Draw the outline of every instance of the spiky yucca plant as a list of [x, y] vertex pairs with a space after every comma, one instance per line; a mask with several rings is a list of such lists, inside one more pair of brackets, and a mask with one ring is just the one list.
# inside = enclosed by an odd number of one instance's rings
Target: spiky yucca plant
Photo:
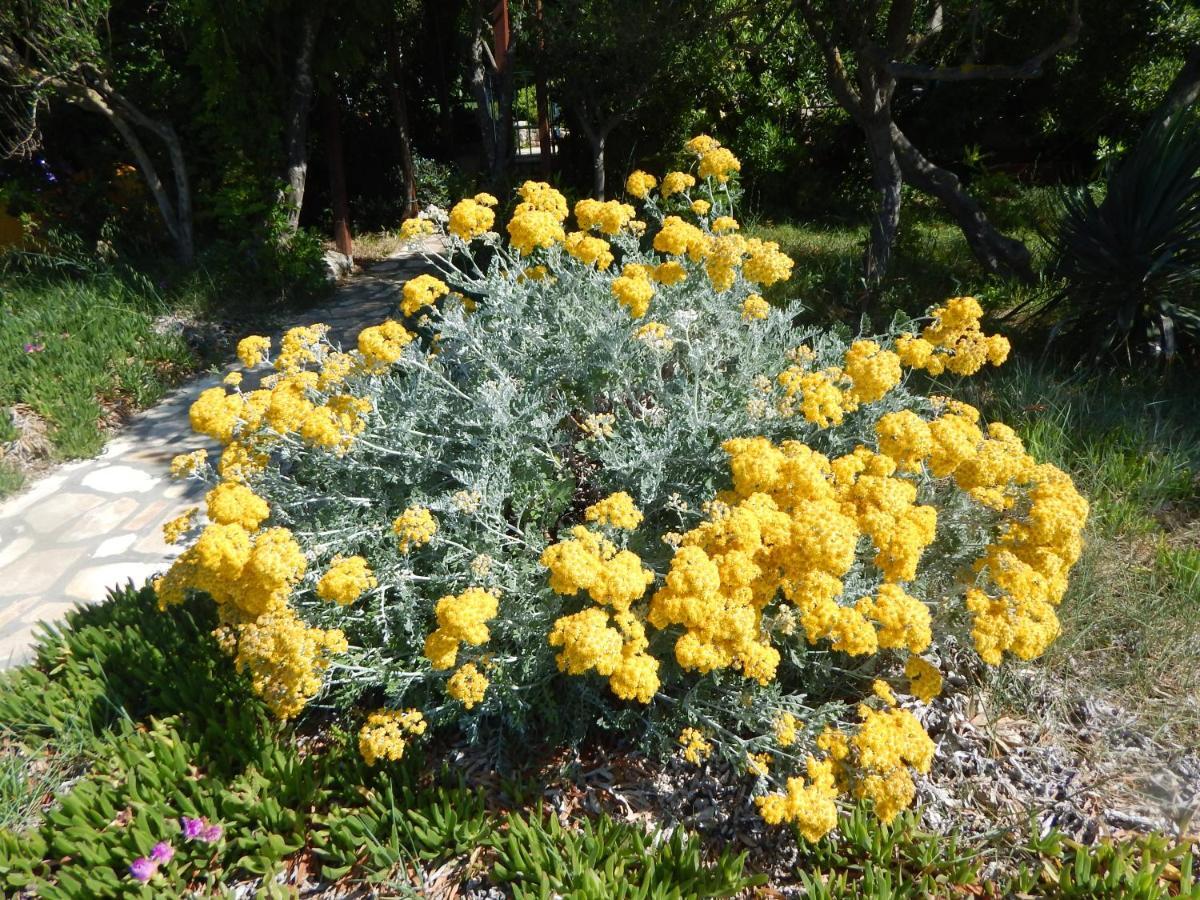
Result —
[[1056, 231], [1047, 236], [1054, 258], [1053, 272], [1064, 280], [1063, 287], [1037, 307], [1034, 315], [1054, 320], [1050, 341], [1060, 342], [1087, 362], [1118, 358], [1128, 362], [1148, 359], [1167, 360], [1200, 347], [1200, 146], [1200, 129], [1195, 120], [1181, 119], [1167, 128], [1150, 130], [1108, 177], [1103, 199], [1098, 202], [1088, 188], [1069, 190], [1062, 195], [1063, 214]]

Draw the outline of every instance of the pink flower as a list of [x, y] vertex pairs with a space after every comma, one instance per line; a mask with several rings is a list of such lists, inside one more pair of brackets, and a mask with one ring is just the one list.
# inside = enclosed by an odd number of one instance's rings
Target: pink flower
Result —
[[183, 817], [181, 820], [181, 826], [184, 838], [187, 840], [193, 840], [199, 838], [206, 826], [206, 821], [202, 818], [195, 818]]
[[150, 858], [141, 857], [134, 860], [129, 867], [130, 875], [136, 880], [142, 883], [146, 883], [156, 874], [158, 867], [158, 863]]
[[170, 862], [175, 853], [173, 848], [168, 842], [158, 842], [153, 848], [150, 856], [151, 860], [157, 864], [164, 864]]
[[206, 817], [196, 818], [183, 817], [180, 822], [185, 840], [198, 840], [208, 843], [217, 842], [221, 837], [224, 829], [218, 824], [208, 824]]

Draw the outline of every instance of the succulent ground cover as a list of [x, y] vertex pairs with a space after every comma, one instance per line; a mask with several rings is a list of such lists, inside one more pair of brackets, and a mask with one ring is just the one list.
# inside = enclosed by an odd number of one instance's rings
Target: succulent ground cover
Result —
[[[594, 746], [589, 756], [535, 751], [500, 778], [479, 748], [461, 740], [416, 747], [398, 765], [366, 766], [351, 732], [278, 725], [244, 678], [232, 674], [210, 633], [215, 623], [211, 608], [195, 602], [161, 615], [152, 591], [128, 589], [77, 615], [40, 643], [36, 663], [3, 675], [0, 717], [6, 724], [0, 755], [0, 874], [6, 895], [22, 897], [195, 896], [351, 896], [364, 891], [379, 896], [677, 897], [734, 895], [857, 897], [985, 896], [1150, 897], [1196, 895], [1192, 845], [1157, 836], [1130, 837], [1089, 846], [1036, 826], [970, 839], [928, 831], [911, 811], [884, 826], [863, 807], [852, 810], [837, 833], [810, 844], [764, 824], [747, 804], [741, 820], [759, 824], [740, 839], [723, 830], [731, 816], [695, 816], [713, 789], [724, 803], [738, 792], [738, 776], [713, 766], [699, 770], [679, 757], [666, 764], [624, 746]], [[636, 806], [635, 783], [649, 806]], [[743, 805], [751, 782], [740, 779]]]

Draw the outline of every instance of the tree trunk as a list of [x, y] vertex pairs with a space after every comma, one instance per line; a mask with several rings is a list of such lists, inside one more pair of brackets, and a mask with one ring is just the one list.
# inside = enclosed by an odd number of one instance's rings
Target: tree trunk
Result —
[[496, 122], [492, 112], [492, 97], [488, 82], [487, 66], [484, 57], [485, 52], [482, 19], [476, 16], [476, 25], [471, 46], [471, 62], [469, 72], [469, 90], [476, 104], [476, 116], [479, 129], [484, 157], [484, 168], [490, 173], [494, 171], [497, 157], [497, 141]]
[[1200, 96], [1200, 45], [1195, 45], [1191, 50], [1183, 66], [1168, 89], [1164, 99], [1156, 110], [1146, 130], [1157, 128], [1166, 130], [1175, 115], [1188, 109]]
[[870, 231], [869, 240], [864, 259], [864, 278], [869, 289], [873, 291], [882, 282], [888, 271], [900, 223], [901, 205], [902, 174], [890, 137], [887, 111], [862, 124], [866, 136], [872, 167], [872, 182], [878, 197], [877, 209]]
[[415, 172], [412, 151], [406, 98], [404, 90], [404, 72], [395, 32], [385, 48], [389, 73], [388, 91], [396, 123], [399, 140], [400, 159], [404, 182], [404, 217], [409, 218], [417, 215], [418, 209], [416, 194]]
[[[10, 72], [19, 82], [39, 84], [39, 88], [48, 89], [66, 101], [99, 114], [110, 122], [127, 145], [143, 178], [157, 205], [165, 227], [175, 247], [177, 259], [188, 266], [194, 261], [194, 244], [190, 187], [185, 158], [180, 140], [171, 125], [148, 116], [121, 94], [100, 73], [90, 70], [76, 72], [73, 80], [47, 74], [24, 65], [10, 49], [0, 44], [0, 70]], [[159, 137], [166, 146], [174, 182], [175, 198], [171, 198], [148, 151], [136, 132], [139, 127]]]
[[311, 103], [314, 81], [312, 66], [316, 40], [324, 10], [324, 3], [318, 0], [307, 5], [301, 20], [300, 42], [297, 52], [293, 86], [286, 123], [286, 185], [280, 198], [286, 209], [286, 230], [283, 238], [288, 241], [298, 230], [306, 184], [307, 168], [307, 139], [309, 108]]
[[[175, 246], [177, 259], [186, 266], [194, 261], [194, 245], [190, 185], [182, 146], [172, 125], [150, 118], [104, 81], [97, 85], [84, 87], [84, 104], [108, 118], [133, 153], [138, 166], [158, 206], [168, 232]], [[159, 137], [166, 146], [175, 188], [175, 196], [172, 202], [152, 160], [137, 135], [134, 126], [139, 126]]]
[[1005, 275], [1013, 275], [1025, 282], [1035, 281], [1028, 248], [1020, 241], [1003, 235], [990, 222], [979, 205], [963, 188], [960, 181], [954, 174], [931, 163], [915, 148], [901, 130], [893, 123], [890, 130], [893, 145], [904, 178], [918, 189], [937, 198], [956, 220], [978, 261], [990, 272]]
[[351, 258], [353, 257], [353, 247], [349, 223], [349, 213], [342, 142], [340, 132], [338, 102], [334, 94], [325, 94], [322, 102], [324, 109], [325, 133], [329, 170], [334, 241], [338, 251]]

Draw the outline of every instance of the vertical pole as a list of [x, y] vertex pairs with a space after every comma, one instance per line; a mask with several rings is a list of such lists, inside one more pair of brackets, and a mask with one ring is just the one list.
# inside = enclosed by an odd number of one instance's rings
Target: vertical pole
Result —
[[[549, 178], [552, 168], [552, 156], [553, 148], [549, 117], [549, 106], [544, 67], [540, 62], [536, 74], [535, 90], [537, 111], [541, 170], [544, 178]], [[543, 0], [536, 0], [535, 13], [539, 27], [539, 47], [544, 50], [544, 39], [540, 31], [543, 18]]]
[[335, 94], [327, 93], [322, 96], [322, 104], [324, 108], [325, 134], [329, 171], [333, 220], [333, 238], [338, 251], [349, 257], [353, 257], [353, 247], [349, 223], [349, 214], [343, 148], [340, 131], [338, 102]]
[[508, 53], [510, 42], [509, 0], [498, 0], [492, 14], [493, 24], [493, 55], [496, 62], [497, 75], [501, 75], [506, 72], [508, 64]]

